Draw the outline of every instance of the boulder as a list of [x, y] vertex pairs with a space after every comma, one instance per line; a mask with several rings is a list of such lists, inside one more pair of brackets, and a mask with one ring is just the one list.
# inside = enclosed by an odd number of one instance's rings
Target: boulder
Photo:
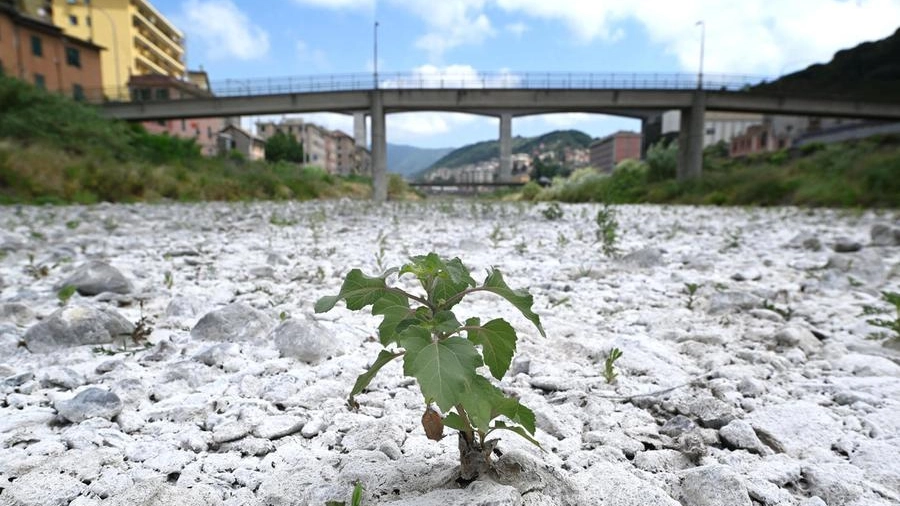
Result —
[[658, 266], [663, 263], [662, 250], [652, 247], [648, 247], [630, 253], [622, 258], [621, 263], [641, 268], [650, 268]]
[[680, 501], [683, 506], [748, 506], [752, 505], [746, 485], [740, 477], [735, 472], [724, 466], [718, 465], [711, 465], [694, 468], [680, 473], [681, 480]]
[[34, 312], [26, 305], [19, 303], [2, 303], [0, 306], [0, 322], [11, 322], [22, 327], [34, 319]]
[[123, 407], [122, 402], [115, 393], [95, 387], [91, 387], [82, 391], [72, 398], [67, 400], [60, 400], [55, 402], [54, 406], [60, 416], [71, 422], [78, 423], [91, 418], [99, 418], [112, 419], [120, 413]]
[[761, 407], [748, 414], [744, 421], [749, 423], [763, 443], [777, 452], [784, 452], [798, 458], [811, 449], [822, 449], [829, 450], [841, 432], [841, 424], [828, 409], [806, 401], [795, 401], [788, 403]]
[[719, 430], [719, 434], [723, 441], [730, 447], [736, 449], [744, 449], [753, 452], [762, 452], [764, 447], [754, 431], [751, 425], [742, 420], [733, 420]]
[[47, 353], [69, 347], [93, 344], [107, 344], [131, 335], [135, 326], [114, 310], [102, 309], [79, 305], [71, 305], [59, 309], [44, 320], [27, 329], [23, 339], [28, 350], [34, 353]]
[[312, 364], [316, 363], [338, 352], [335, 335], [316, 321], [305, 319], [288, 319], [275, 328], [270, 335], [282, 356], [293, 358]]
[[72, 500], [84, 492], [87, 486], [75, 477], [59, 469], [41, 467], [5, 484], [0, 499], [0, 504], [14, 506], [68, 506]]
[[238, 302], [210, 312], [201, 318], [191, 331], [192, 338], [205, 341], [240, 342], [261, 342], [272, 327], [273, 321], [267, 315], [243, 303]]
[[900, 245], [900, 227], [892, 227], [886, 224], [874, 224], [870, 231], [870, 246], [896, 246]]
[[104, 506], [167, 506], [175, 504], [182, 506], [217, 506], [223, 504], [220, 493], [208, 486], [195, 483], [191, 488], [169, 485], [160, 481], [136, 483], [124, 492], [103, 502]]
[[118, 269], [103, 261], [93, 260], [80, 266], [67, 278], [57, 285], [57, 289], [67, 286], [73, 286], [82, 296], [91, 296], [107, 292], [126, 294], [132, 292], [132, 285]]

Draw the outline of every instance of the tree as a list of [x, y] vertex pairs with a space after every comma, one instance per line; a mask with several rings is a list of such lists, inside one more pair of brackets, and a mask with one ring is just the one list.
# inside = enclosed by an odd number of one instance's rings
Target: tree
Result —
[[266, 160], [271, 162], [282, 161], [287, 161], [297, 163], [304, 163], [304, 152], [302, 144], [297, 141], [293, 136], [285, 134], [284, 132], [278, 131], [266, 142]]

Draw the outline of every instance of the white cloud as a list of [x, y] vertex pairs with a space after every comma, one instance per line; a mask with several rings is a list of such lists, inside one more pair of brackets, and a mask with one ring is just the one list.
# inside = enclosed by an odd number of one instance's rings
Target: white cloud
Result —
[[298, 40], [295, 45], [296, 52], [299, 62], [305, 67], [310, 70], [322, 71], [327, 70], [330, 66], [327, 56], [323, 50], [315, 48], [310, 48], [308, 44], [302, 40]]
[[303, 5], [314, 7], [321, 7], [335, 9], [359, 9], [361, 8], [374, 9], [377, 0], [292, 0], [296, 3]]
[[517, 37], [520, 37], [529, 30], [529, 26], [522, 22], [516, 22], [514, 23], [510, 23], [505, 26], [505, 30], [510, 33]]
[[488, 0], [442, 0], [435, 2], [425, 2], [421, 0], [389, 0], [393, 3], [399, 5], [416, 14], [428, 26], [428, 31], [416, 41], [415, 45], [428, 53], [432, 62], [440, 62], [448, 50], [465, 45], [478, 45], [496, 34], [489, 17], [483, 12]]
[[204, 46], [208, 57], [212, 59], [220, 59], [235, 58], [241, 60], [251, 60], [266, 55], [269, 49], [269, 40], [268, 33], [258, 26], [253, 24], [247, 15], [243, 12], [230, 0], [189, 0], [184, 4], [181, 16], [185, 20], [181, 24], [186, 27], [188, 39], [200, 40]]
[[506, 11], [541, 19], [561, 21], [579, 41], [585, 43], [595, 40], [613, 41], [625, 34], [619, 24], [631, 19], [642, 25], [651, 39], [677, 58], [682, 68], [689, 71], [695, 71], [699, 64], [700, 28], [695, 25], [698, 20], [704, 20], [706, 28], [705, 68], [710, 72], [775, 74], [796, 69], [814, 62], [827, 61], [836, 50], [851, 46], [860, 41], [885, 37], [894, 31], [900, 18], [900, 0], [794, 0], [779, 2], [763, 0], [748, 0], [724, 3], [719, 0], [626, 0], [572, 0], [565, 2], [548, 2], [544, 0], [493, 0], [496, 6]]
[[496, 119], [485, 117], [459, 113], [440, 113], [423, 112], [419, 113], [402, 113], [388, 115], [386, 121], [387, 138], [389, 142], [394, 143], [418, 145], [447, 145], [448, 141], [444, 140], [452, 132], [458, 132], [464, 127], [468, 130], [496, 123]]

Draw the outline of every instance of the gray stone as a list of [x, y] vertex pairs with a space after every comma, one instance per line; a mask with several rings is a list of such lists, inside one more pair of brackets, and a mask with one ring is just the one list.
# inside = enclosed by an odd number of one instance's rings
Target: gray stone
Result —
[[237, 440], [242, 438], [249, 434], [251, 427], [246, 423], [239, 421], [231, 421], [216, 426], [213, 430], [213, 441], [218, 444]]
[[755, 452], [762, 452], [763, 446], [750, 424], [742, 420], [735, 420], [718, 430], [723, 441], [732, 448], [737, 449], [743, 449]]
[[2, 303], [0, 306], [0, 322], [11, 322], [19, 326], [24, 326], [34, 319], [35, 316], [33, 311], [26, 305], [19, 303]]
[[841, 237], [836, 239], [835, 243], [833, 245], [833, 251], [840, 253], [849, 253], [856, 252], [861, 250], [863, 246], [861, 243], [850, 238], [845, 237]]
[[660, 450], [652, 450], [640, 452], [635, 455], [633, 461], [634, 466], [642, 470], [653, 473], [669, 472], [669, 473], [686, 469], [693, 467], [693, 464], [689, 458], [676, 450], [666, 449]]
[[685, 414], [695, 417], [701, 426], [706, 428], [719, 429], [736, 418], [736, 410], [728, 404], [711, 396], [703, 395], [691, 400], [686, 409], [678, 408]]
[[585, 471], [574, 476], [572, 480], [582, 492], [578, 494], [574, 494], [570, 500], [579, 505], [593, 504], [598, 505], [621, 506], [680, 506], [678, 502], [663, 490], [658, 487], [657, 483], [639, 478], [627, 470], [627, 466], [601, 461], [593, 465]]
[[165, 361], [177, 355], [179, 350], [178, 347], [168, 340], [162, 340], [155, 345], [147, 354], [140, 358], [140, 362], [160, 362]]
[[105, 262], [97, 260], [93, 260], [81, 265], [68, 277], [57, 285], [57, 289], [67, 286], [74, 286], [80, 295], [91, 296], [107, 292], [126, 294], [132, 292], [132, 285], [119, 270]]
[[4, 230], [0, 230], [0, 251], [5, 252], [14, 252], [22, 249], [26, 247], [26, 242], [21, 236]]
[[762, 442], [777, 452], [785, 452], [792, 456], [798, 457], [813, 449], [829, 449], [841, 431], [841, 423], [825, 408], [806, 401], [793, 401], [789, 403], [761, 407], [748, 414], [745, 420], [751, 425]]
[[237, 356], [241, 353], [239, 346], [233, 343], [222, 343], [207, 348], [194, 356], [193, 359], [210, 367], [220, 367], [229, 359]]
[[39, 374], [39, 381], [42, 387], [47, 388], [59, 387], [68, 390], [74, 389], [86, 383], [85, 377], [81, 374], [69, 368], [61, 367], [51, 367], [46, 369]]
[[711, 314], [718, 314], [728, 312], [743, 310], [749, 310], [761, 307], [764, 301], [758, 296], [746, 292], [732, 291], [725, 291], [723, 292], [715, 292], [709, 299], [709, 305], [708, 312]]
[[822, 247], [821, 241], [814, 235], [807, 233], [800, 233], [791, 240], [788, 244], [789, 247], [805, 249], [813, 251], [820, 251]]
[[852, 465], [840, 463], [820, 463], [803, 467], [803, 475], [808, 485], [808, 489], [811, 494], [821, 497], [830, 506], [847, 506], [853, 504], [864, 496], [868, 487], [865, 482], [865, 473], [860, 469]]
[[267, 315], [243, 303], [237, 302], [208, 313], [204, 315], [191, 331], [191, 337], [197, 340], [235, 342], [261, 342], [272, 326], [273, 322]]
[[92, 344], [107, 344], [131, 334], [135, 326], [115, 311], [78, 305], [71, 305], [57, 310], [46, 319], [34, 325], [27, 330], [23, 338], [28, 350], [34, 353], [47, 353], [68, 347]]
[[870, 230], [870, 246], [895, 246], [900, 245], [900, 228], [895, 228], [885, 224], [874, 224]]
[[176, 295], [169, 303], [166, 308], [165, 313], [167, 317], [184, 318], [194, 318], [201, 310], [203, 305], [201, 301], [195, 297]]
[[654, 247], [648, 247], [633, 252], [621, 258], [621, 262], [625, 264], [641, 268], [650, 268], [658, 266], [663, 263], [662, 250]]
[[291, 415], [277, 415], [275, 416], [269, 416], [263, 419], [253, 430], [253, 434], [259, 438], [273, 440], [301, 431], [307, 420]]
[[9, 483], [4, 483], [4, 488], [0, 497], [0, 505], [7, 506], [66, 506], [87, 488], [80, 480], [61, 470], [50, 468], [42, 468], [28, 473]]
[[680, 473], [681, 480], [680, 501], [684, 506], [752, 506], [751, 500], [746, 486], [738, 475], [725, 466], [715, 465], [694, 468]]
[[96, 387], [91, 387], [80, 392], [71, 399], [57, 401], [54, 406], [60, 416], [74, 423], [78, 423], [88, 419], [97, 417], [111, 419], [120, 413], [122, 409], [122, 402], [116, 394]]
[[854, 288], [860, 286], [871, 288], [876, 288], [883, 284], [886, 278], [886, 269], [880, 253], [869, 250], [865, 250], [855, 253], [834, 254], [830, 256], [826, 265], [822, 283], [826, 287], [836, 289]]
[[477, 480], [464, 489], [448, 489], [432, 491], [419, 496], [390, 502], [392, 506], [518, 506], [522, 504], [522, 496], [514, 487], [484, 480]]
[[103, 506], [168, 506], [176, 504], [180, 506], [216, 506], [223, 505], [221, 495], [210, 487], [198, 484], [189, 488], [185, 487], [168, 485], [160, 481], [137, 482], [121, 494], [104, 501]]
[[665, 422], [659, 430], [660, 433], [672, 437], [677, 437], [686, 432], [694, 430], [697, 426], [691, 419], [683, 415], [676, 415]]
[[294, 358], [307, 363], [314, 364], [338, 352], [338, 346], [336, 346], [336, 335], [314, 320], [302, 319], [288, 319], [273, 330], [270, 336], [274, 341], [276, 347], [283, 357]]
[[799, 348], [809, 355], [819, 352], [822, 348], [822, 343], [810, 330], [795, 326], [787, 326], [775, 334], [774, 338], [777, 345], [784, 347], [795, 347]]

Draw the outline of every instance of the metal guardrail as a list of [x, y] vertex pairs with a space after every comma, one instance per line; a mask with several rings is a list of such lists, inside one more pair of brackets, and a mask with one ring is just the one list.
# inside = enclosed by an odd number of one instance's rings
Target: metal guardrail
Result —
[[[241, 97], [297, 93], [353, 91], [365, 91], [375, 89], [399, 89], [404, 90], [427, 89], [508, 89], [559, 90], [650, 89], [685, 90], [698, 88], [698, 78], [696, 74], [673, 73], [588, 73], [566, 72], [482, 72], [467, 74], [431, 74], [407, 72], [403, 73], [380, 73], [376, 82], [374, 75], [362, 73], [222, 80], [211, 82], [211, 93], [217, 97]], [[706, 90], [719, 90], [738, 91], [766, 81], [765, 76], [717, 74], [703, 76], [702, 88]], [[89, 90], [85, 97], [92, 102], [131, 101], [130, 89], [106, 88], [101, 90]], [[163, 98], [152, 96], [141, 101], [178, 100], [172, 97]]]

